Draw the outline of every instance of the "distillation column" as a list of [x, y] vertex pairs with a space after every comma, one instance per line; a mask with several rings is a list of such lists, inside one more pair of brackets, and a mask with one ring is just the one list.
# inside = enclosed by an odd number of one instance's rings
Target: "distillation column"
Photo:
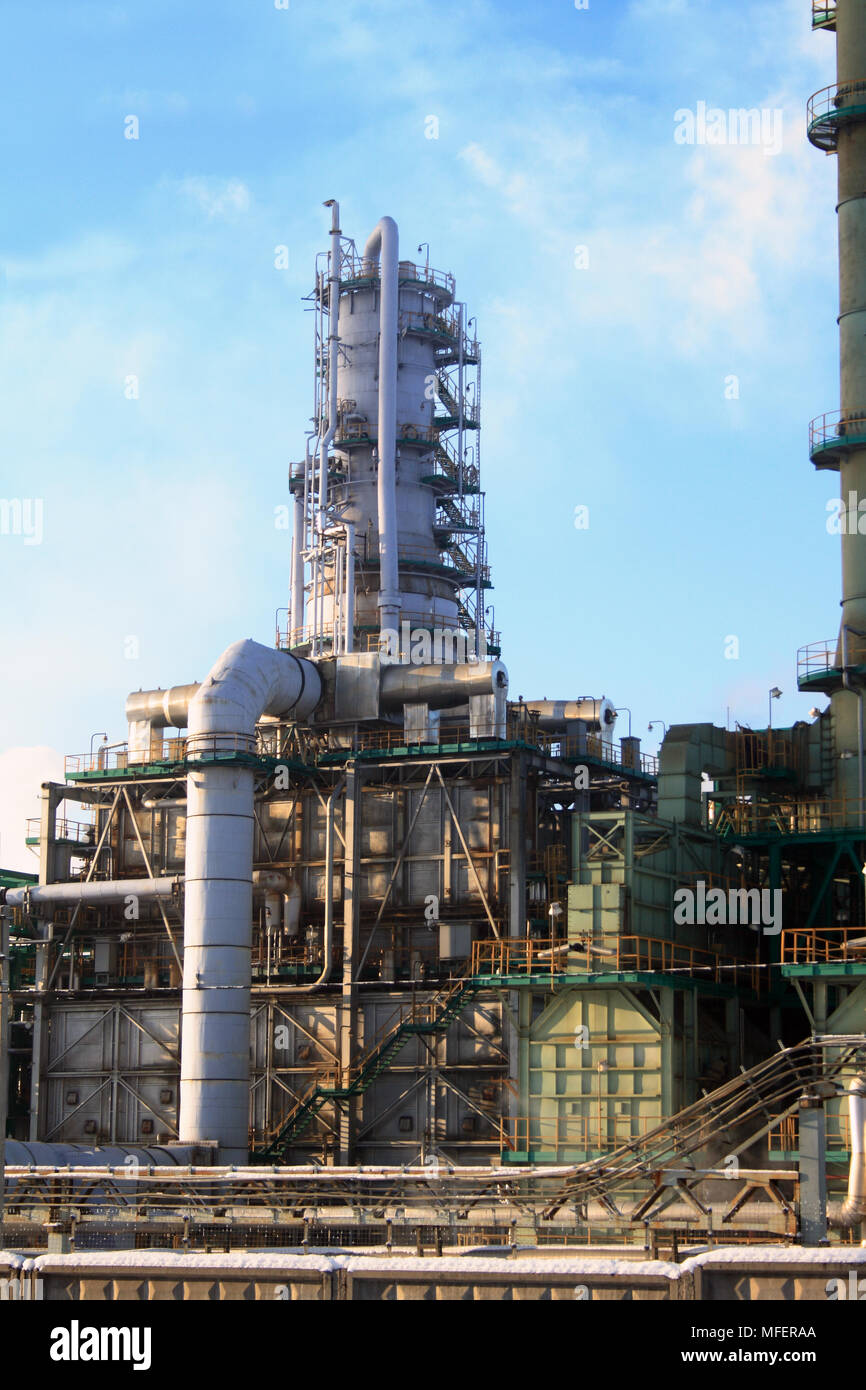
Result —
[[319, 656], [392, 649], [388, 634], [409, 646], [402, 630], [467, 634], [471, 653], [486, 642], [484, 598], [488, 586], [479, 462], [480, 350], [476, 339], [467, 332], [464, 306], [456, 300], [453, 276], [400, 258], [398, 228], [391, 217], [381, 218], [360, 253], [340, 230], [337, 204], [331, 202], [333, 217], [327, 276], [321, 269], [317, 275], [316, 439], [303, 464], [293, 465], [291, 487], [295, 501], [292, 597], [293, 647]]

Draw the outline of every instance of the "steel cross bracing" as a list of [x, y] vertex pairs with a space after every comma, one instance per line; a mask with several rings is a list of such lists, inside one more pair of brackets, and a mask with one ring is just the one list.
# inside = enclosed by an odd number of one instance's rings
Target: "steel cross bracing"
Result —
[[272, 1160], [284, 1154], [287, 1147], [302, 1134], [325, 1103], [330, 1101], [345, 1102], [365, 1092], [413, 1037], [444, 1032], [480, 989], [470, 976], [464, 976], [437, 993], [429, 1003], [420, 1006], [410, 1005], [406, 1015], [360, 1059], [347, 1082], [329, 1085], [316, 1081], [283, 1120], [275, 1136], [261, 1152], [262, 1161]]
[[611, 1203], [611, 1192], [625, 1185], [654, 1180], [659, 1171], [673, 1165], [679, 1167], [721, 1135], [732, 1158], [749, 1148], [785, 1116], [796, 1111], [802, 1091], [820, 1081], [832, 1079], [852, 1065], [866, 1062], [866, 1034], [842, 1038], [827, 1037], [807, 1040], [793, 1047], [785, 1048], [716, 1089], [642, 1137], [620, 1147], [609, 1156], [573, 1167], [557, 1199], [546, 1211], [551, 1216], [566, 1202], [575, 1202], [584, 1209], [590, 1200]]

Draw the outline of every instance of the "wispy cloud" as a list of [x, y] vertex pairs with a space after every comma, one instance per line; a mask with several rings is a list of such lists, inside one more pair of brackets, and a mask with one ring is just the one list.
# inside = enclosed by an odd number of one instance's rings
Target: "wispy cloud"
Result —
[[251, 197], [248, 187], [239, 179], [222, 179], [193, 176], [183, 179], [179, 186], [180, 193], [206, 214], [209, 219], [224, 219], [247, 213], [251, 204]]

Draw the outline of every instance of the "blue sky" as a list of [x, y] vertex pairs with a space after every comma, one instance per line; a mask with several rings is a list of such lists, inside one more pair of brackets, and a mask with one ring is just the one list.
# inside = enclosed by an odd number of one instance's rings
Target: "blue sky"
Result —
[[[4, 654], [0, 699], [0, 863], [26, 864], [20, 836], [40, 779], [59, 775], [62, 753], [86, 751], [93, 730], [122, 739], [128, 690], [201, 679], [225, 645], [243, 635], [271, 642], [274, 610], [286, 602], [290, 537], [273, 525], [311, 413], [311, 319], [304, 311], [316, 251], [327, 245], [326, 197], [340, 199], [343, 230], [360, 242], [383, 213], [397, 219], [405, 252], [429, 240], [432, 264], [453, 272], [483, 341], [482, 455], [495, 609], [514, 696], [605, 694], [633, 711], [635, 733], [651, 720], [766, 723], [767, 689], [782, 687], [774, 723], [806, 716], [812, 700], [796, 695], [795, 649], [838, 628], [839, 542], [824, 526], [837, 475], [813, 473], [806, 451], [808, 418], [837, 407], [835, 164], [804, 141], [805, 97], [834, 79], [833, 37], [810, 32], [809, 0], [614, 0], [476, 3], [418, 0], [288, 0], [184, 0], [127, 4], [6, 1], [0, 121], [0, 497], [43, 500], [42, 544], [0, 535]], [[784, 147], [679, 145], [674, 112], [698, 104], [781, 110]], [[589, 530], [574, 529], [576, 506], [590, 507]], [[289, 247], [289, 269], [274, 268], [277, 245]], [[127, 116], [138, 117], [139, 139], [123, 138]], [[739, 638], [739, 660], [724, 659], [728, 636]], [[725, 399], [728, 377], [738, 377], [739, 399]], [[587, 247], [588, 268], [575, 267], [576, 246]]]

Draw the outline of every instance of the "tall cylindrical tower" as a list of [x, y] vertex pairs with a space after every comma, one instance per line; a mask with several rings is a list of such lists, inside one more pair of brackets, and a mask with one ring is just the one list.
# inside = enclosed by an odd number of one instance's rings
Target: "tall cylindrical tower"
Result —
[[467, 633], [469, 651], [497, 648], [485, 618], [485, 592], [490, 586], [486, 560], [479, 458], [480, 350], [456, 296], [453, 276], [400, 256], [396, 223], [383, 217], [360, 254], [340, 230], [338, 205], [332, 203], [331, 250], [318, 261], [313, 302], [316, 314], [315, 431], [303, 464], [293, 465], [291, 485], [295, 500], [295, 533], [289, 646], [321, 656], [382, 647], [385, 630]]
[[855, 820], [863, 818], [863, 684], [866, 677], [866, 533], [866, 479], [866, 0], [813, 0], [813, 27], [836, 31], [837, 82], [812, 96], [808, 106], [808, 138], [818, 149], [837, 155], [838, 196], [840, 408], [816, 418], [811, 425], [810, 454], [817, 468], [838, 470], [842, 559], [841, 629], [834, 649], [828, 647], [824, 656], [814, 653], [800, 664], [800, 689], [822, 689], [832, 696], [836, 795], [860, 802]]

